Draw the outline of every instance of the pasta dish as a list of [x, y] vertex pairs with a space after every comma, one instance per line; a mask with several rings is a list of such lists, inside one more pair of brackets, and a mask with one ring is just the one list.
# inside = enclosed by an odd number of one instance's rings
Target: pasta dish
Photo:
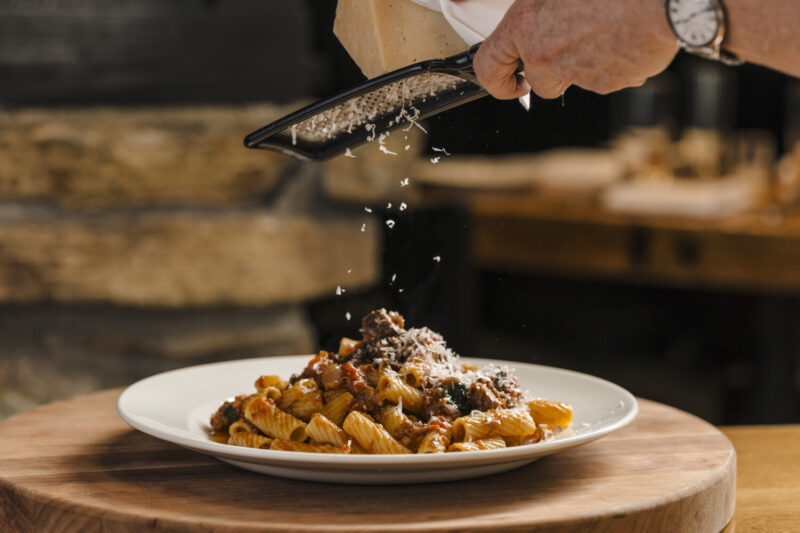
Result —
[[509, 367], [491, 365], [479, 367], [462, 362], [440, 335], [425, 327], [406, 329], [403, 317], [396, 312], [380, 309], [370, 313], [362, 319], [361, 340], [342, 338], [337, 353], [322, 350], [311, 359], [305, 368], [287, 381], [276, 375], [263, 375], [256, 380], [254, 394], [243, 394], [224, 402], [211, 417], [212, 438], [232, 445], [275, 450], [348, 454], [396, 454], [457, 452], [494, 449], [531, 444], [551, 438], [572, 423], [572, 408], [568, 403], [526, 397]]

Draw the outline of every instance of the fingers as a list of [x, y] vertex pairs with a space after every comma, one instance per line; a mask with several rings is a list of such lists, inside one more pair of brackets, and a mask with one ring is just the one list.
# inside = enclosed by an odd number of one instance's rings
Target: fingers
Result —
[[532, 90], [540, 97], [549, 99], [556, 98], [562, 95], [571, 84], [554, 76], [546, 64], [533, 62], [525, 68], [524, 77], [517, 73], [521, 59], [521, 55], [516, 46], [510, 32], [503, 30], [502, 26], [483, 42], [475, 57], [473, 65], [478, 79], [485, 89], [494, 97], [500, 99], [509, 99], [518, 98], [527, 94]]
[[527, 80], [533, 91], [540, 97], [546, 99], [552, 99], [560, 97], [567, 89], [571, 83], [559, 79], [551, 74], [547, 68], [540, 67], [534, 68], [526, 69], [525, 74]]
[[508, 49], [497, 45], [487, 39], [477, 53], [474, 62], [474, 66], [477, 77], [486, 90], [494, 97], [500, 99], [509, 99], [518, 98], [533, 90], [539, 97], [549, 99], [556, 98], [562, 95], [571, 84], [551, 74], [545, 66], [536, 67], [525, 69], [524, 76], [517, 74], [520, 58]]
[[492, 96], [499, 99], [511, 99], [520, 97], [530, 92], [530, 87], [525, 79], [517, 74], [520, 58], [511, 39], [504, 33], [495, 32], [483, 42], [474, 59], [473, 66], [479, 81]]

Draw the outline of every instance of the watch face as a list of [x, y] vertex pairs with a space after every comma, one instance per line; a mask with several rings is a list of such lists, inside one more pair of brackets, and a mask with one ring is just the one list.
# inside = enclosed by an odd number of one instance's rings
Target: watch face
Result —
[[710, 45], [716, 38], [720, 29], [721, 20], [717, 0], [670, 0], [668, 4], [668, 17], [675, 33], [682, 42], [694, 47], [701, 47]]

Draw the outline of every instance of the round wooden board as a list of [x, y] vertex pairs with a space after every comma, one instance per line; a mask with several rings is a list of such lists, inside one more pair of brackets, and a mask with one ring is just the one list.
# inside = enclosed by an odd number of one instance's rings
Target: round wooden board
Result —
[[437, 484], [394, 486], [354, 486], [301, 482], [254, 474], [158, 440], [127, 427], [114, 409], [120, 390], [111, 390], [43, 406], [0, 423], [0, 530], [6, 532], [174, 531], [187, 532], [347, 531], [470, 531], [719, 532], [733, 515], [736, 465], [735, 451], [727, 438], [709, 423], [668, 406], [640, 399], [640, 416], [627, 428], [593, 443], [544, 458], [520, 469], [479, 479]]

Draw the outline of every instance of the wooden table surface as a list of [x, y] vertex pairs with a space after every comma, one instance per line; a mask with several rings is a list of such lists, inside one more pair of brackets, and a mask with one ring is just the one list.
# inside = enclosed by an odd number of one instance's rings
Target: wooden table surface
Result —
[[800, 292], [800, 279], [795, 268], [800, 260], [800, 211], [768, 209], [715, 218], [696, 218], [614, 213], [602, 208], [594, 197], [530, 192], [461, 192], [448, 190], [429, 193], [426, 200], [432, 204], [457, 202], [467, 208], [471, 218], [471, 250], [475, 263], [482, 268], [538, 273], [569, 273], [615, 279], [623, 279], [667, 285], [756, 291], [773, 290]]
[[[382, 513], [402, 512], [422, 502], [438, 502], [423, 522], [421, 516], [409, 516], [410, 523], [447, 532], [481, 526], [481, 519], [503, 520], [528, 509], [544, 509], [536, 502], [545, 497], [548, 508], [559, 503], [545, 489], [567, 469], [585, 485], [605, 486], [602, 480], [611, 473], [608, 467], [591, 470], [613, 454], [616, 471], [628, 471], [626, 483], [638, 483], [644, 493], [652, 483], [631, 476], [632, 468], [650, 476], [664, 465], [631, 457], [644, 441], [650, 447], [674, 450], [677, 462], [662, 473], [669, 480], [684, 471], [698, 472], [717, 464], [725, 437], [699, 436], [713, 427], [671, 408], [643, 400], [641, 417], [628, 428], [590, 445], [557, 455], [528, 467], [471, 482], [395, 487], [358, 488], [282, 480], [239, 470], [205, 456], [190, 452], [130, 429], [115, 414], [113, 407], [120, 390], [112, 390], [52, 404], [0, 423], [0, 526], [13, 524], [11, 531], [121, 531], [161, 530], [166, 531], [233, 531], [224, 520], [229, 515], [232, 522], [266, 516], [296, 515], [298, 493], [327, 504], [307, 506], [303, 512], [310, 521], [327, 507], [342, 505], [331, 525], [362, 513], [365, 521]], [[738, 475], [735, 516], [724, 532], [761, 531], [800, 531], [800, 426], [729, 427], [723, 430], [738, 450]], [[683, 501], [693, 517], [708, 513], [708, 491], [702, 489], [699, 499]], [[687, 437], [653, 440], [658, 430], [686, 422]], [[513, 500], [523, 487], [530, 485], [533, 474], [541, 477], [534, 500]], [[198, 518], [197, 529], [187, 529], [174, 519], [188, 506]], [[601, 496], [612, 502], [618, 495], [604, 490], [583, 503], [588, 504]], [[698, 455], [700, 443], [716, 442], [715, 451]], [[482, 513], [493, 500], [505, 502], [487, 516]], [[615, 531], [598, 522], [580, 530]], [[626, 521], [624, 514], [612, 516], [619, 523]], [[641, 517], [650, 528], [651, 515]], [[457, 511], [471, 503], [472, 511]], [[72, 504], [64, 506], [64, 494]], [[569, 525], [557, 531], [573, 531]], [[381, 490], [378, 500], [370, 495]], [[77, 428], [71, 432], [62, 429], [68, 426]], [[678, 515], [687, 510], [677, 506]], [[452, 526], [436, 529], [435, 524]]]
[[733, 521], [724, 533], [761, 532], [800, 532], [800, 425], [779, 426], [738, 426], [721, 428], [736, 448], [738, 459], [736, 507]]

